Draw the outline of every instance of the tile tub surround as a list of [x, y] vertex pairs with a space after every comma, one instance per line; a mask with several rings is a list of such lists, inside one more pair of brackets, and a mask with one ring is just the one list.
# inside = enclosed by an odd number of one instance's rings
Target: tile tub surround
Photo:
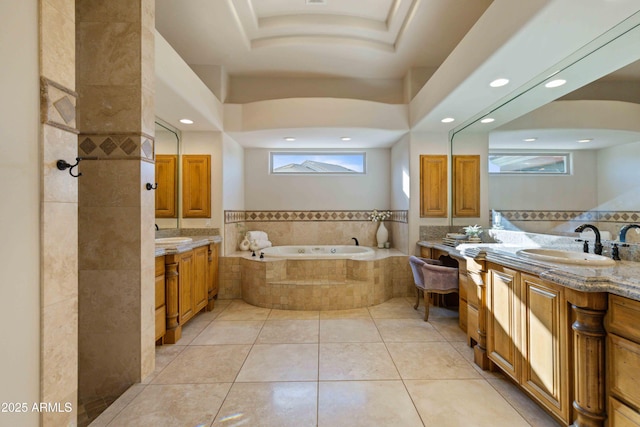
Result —
[[395, 250], [376, 250], [375, 259], [365, 260], [335, 259], [327, 260], [255, 259], [246, 255], [239, 257], [241, 295], [244, 301], [256, 306], [289, 310], [335, 310], [360, 308], [380, 304], [394, 297], [411, 296], [413, 291], [413, 282], [407, 256]]
[[[225, 254], [231, 254], [238, 250], [238, 245], [248, 230], [259, 230], [267, 232], [274, 246], [293, 245], [352, 244], [351, 238], [356, 237], [362, 246], [376, 246], [376, 232], [379, 224], [369, 220], [370, 210], [362, 211], [334, 210], [336, 211], [225, 211]], [[392, 211], [392, 217], [385, 222], [388, 230], [391, 247], [406, 253], [408, 246], [408, 211]]]

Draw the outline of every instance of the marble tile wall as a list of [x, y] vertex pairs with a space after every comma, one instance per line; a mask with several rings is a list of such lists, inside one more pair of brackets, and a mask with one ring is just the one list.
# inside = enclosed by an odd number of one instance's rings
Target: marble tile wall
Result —
[[78, 115], [77, 119], [80, 135], [76, 143], [78, 152], [85, 158], [79, 168], [83, 175], [79, 181], [78, 209], [79, 287], [79, 395], [81, 403], [114, 398], [153, 371], [155, 362], [154, 275], [154, 193], [145, 189], [145, 183], [154, 182], [154, 61], [153, 56], [154, 0], [119, 0], [106, 2], [95, 0], [76, 0], [76, 18]]
[[77, 417], [78, 377], [78, 249], [77, 245], [78, 217], [78, 180], [65, 171], [57, 170], [56, 163], [59, 158], [74, 164], [77, 153], [75, 49], [75, 12], [73, 0], [41, 0], [39, 4], [40, 14], [40, 38], [41, 150], [42, 155], [41, 230], [41, 277], [40, 402], [59, 402], [62, 407], [71, 402], [72, 412], [42, 412], [40, 422], [42, 426], [74, 425]]
[[[238, 250], [238, 245], [247, 231], [258, 230], [267, 232], [270, 240], [274, 246], [283, 245], [343, 244], [348, 245], [353, 244], [352, 237], [356, 237], [362, 246], [376, 246], [376, 232], [379, 224], [368, 220], [370, 211], [225, 211], [225, 254], [231, 254]], [[393, 211], [393, 216], [384, 223], [389, 231], [389, 239], [391, 247], [406, 252], [408, 248], [408, 234], [407, 211]]]

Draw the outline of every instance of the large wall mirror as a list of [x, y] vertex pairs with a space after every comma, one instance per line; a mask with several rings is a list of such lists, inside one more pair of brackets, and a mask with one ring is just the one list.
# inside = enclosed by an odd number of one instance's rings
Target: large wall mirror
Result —
[[[571, 81], [571, 76], [580, 76], [604, 65], [611, 68], [611, 72], [600, 73], [600, 77], [556, 99], [541, 100], [551, 95], [544, 85], [549, 76], [541, 76], [539, 84], [532, 85], [509, 101], [480, 114], [477, 119], [461, 126], [452, 136], [451, 154], [481, 154], [482, 202], [480, 218], [452, 218], [453, 225], [477, 222], [500, 228], [552, 234], [565, 234], [573, 231], [577, 225], [588, 222], [595, 224], [611, 239], [617, 239], [619, 228], [628, 223], [640, 223], [640, 89], [640, 24], [627, 24], [615, 37], [611, 37], [590, 51], [568, 61], [556, 75]], [[640, 235], [629, 233], [627, 241], [640, 243]], [[488, 117], [495, 118], [495, 123], [482, 123], [480, 119]], [[525, 107], [538, 103], [535, 109]]]
[[159, 229], [172, 229], [179, 228], [180, 207], [179, 198], [179, 187], [177, 179], [179, 175], [179, 160], [181, 135], [179, 130], [160, 119], [156, 117], [155, 128], [156, 179], [157, 186], [156, 191], [156, 216], [155, 221]]

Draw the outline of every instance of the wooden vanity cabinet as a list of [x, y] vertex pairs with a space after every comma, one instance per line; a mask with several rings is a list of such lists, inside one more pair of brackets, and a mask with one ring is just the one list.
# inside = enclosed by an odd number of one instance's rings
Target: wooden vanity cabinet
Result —
[[217, 297], [219, 288], [219, 281], [218, 277], [219, 269], [218, 265], [219, 261], [219, 245], [212, 243], [208, 247], [208, 257], [209, 273], [207, 281], [208, 288], [207, 291], [207, 310], [210, 311], [214, 309], [215, 299]]
[[609, 295], [609, 306], [605, 321], [607, 333], [607, 384], [609, 427], [630, 426], [640, 426], [640, 302], [615, 295]]
[[166, 330], [166, 309], [165, 286], [165, 261], [164, 256], [155, 257], [155, 341], [162, 345]]
[[566, 424], [570, 423], [571, 409], [569, 356], [571, 345], [568, 338], [571, 330], [571, 325], [563, 287], [543, 280], [538, 277], [499, 265], [490, 263], [488, 267], [487, 282], [487, 351], [489, 359], [523, 388], [540, 404]]

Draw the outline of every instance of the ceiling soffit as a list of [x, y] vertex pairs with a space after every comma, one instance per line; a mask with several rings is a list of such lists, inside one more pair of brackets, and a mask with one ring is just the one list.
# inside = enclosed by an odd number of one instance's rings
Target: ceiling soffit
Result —
[[307, 4], [300, 2], [294, 5], [289, 1], [262, 2], [255, 0], [245, 0], [233, 1], [229, 0], [228, 3], [247, 47], [251, 50], [269, 47], [296, 44], [342, 44], [368, 48], [386, 52], [395, 52], [404, 33], [410, 24], [419, 0], [370, 0], [365, 8], [352, 6], [353, 0], [344, 0], [329, 2], [325, 4]]

